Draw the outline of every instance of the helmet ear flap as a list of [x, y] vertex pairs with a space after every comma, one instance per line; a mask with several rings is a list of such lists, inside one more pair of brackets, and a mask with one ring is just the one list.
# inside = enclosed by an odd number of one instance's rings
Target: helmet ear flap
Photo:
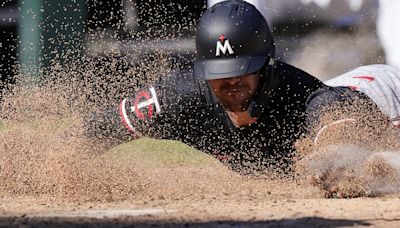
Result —
[[258, 72], [260, 73], [261, 77], [263, 80], [267, 78], [270, 73], [268, 72], [272, 70], [268, 68], [274, 68], [276, 62], [274, 58], [268, 58], [264, 65]]
[[256, 118], [260, 116], [265, 108], [266, 109], [270, 100], [265, 100], [265, 96], [274, 92], [278, 85], [279, 81], [278, 75], [275, 73], [276, 63], [275, 58], [270, 58], [265, 64], [259, 71], [261, 75], [261, 80], [258, 88], [257, 93], [252, 102], [250, 103], [248, 111], [251, 116]]

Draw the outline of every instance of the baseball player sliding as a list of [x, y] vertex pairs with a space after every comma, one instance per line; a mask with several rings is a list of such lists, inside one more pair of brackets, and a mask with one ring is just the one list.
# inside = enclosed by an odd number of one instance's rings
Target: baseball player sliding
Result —
[[145, 86], [130, 97], [123, 99], [119, 106], [112, 110], [94, 115], [86, 124], [88, 135], [99, 137], [108, 136], [115, 139], [130, 139], [125, 135], [129, 131], [131, 138], [148, 137], [177, 140], [216, 157], [233, 169], [241, 171], [256, 170], [269, 170], [278, 167], [287, 172], [295, 152], [294, 144], [303, 135], [312, 135], [314, 144], [318, 144], [323, 134], [334, 126], [359, 121], [357, 115], [346, 113], [323, 125], [319, 124], [321, 116], [334, 105], [351, 104], [353, 101], [363, 105], [363, 109], [380, 113], [377, 118], [382, 118], [388, 128], [399, 126], [399, 114], [400, 74], [386, 65], [374, 65], [361, 67], [329, 81], [324, 84], [316, 78], [301, 70], [275, 59], [275, 44], [266, 20], [254, 6], [241, 0], [228, 0], [215, 5], [204, 12], [197, 27], [196, 44], [197, 55], [193, 67], [188, 67], [168, 76], [160, 76], [158, 82], [152, 85]]

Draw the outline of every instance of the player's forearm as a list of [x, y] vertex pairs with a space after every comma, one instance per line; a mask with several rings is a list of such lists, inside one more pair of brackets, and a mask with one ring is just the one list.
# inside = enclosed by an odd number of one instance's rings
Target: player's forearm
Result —
[[[210, 93], [205, 86], [201, 87], [190, 72], [182, 73], [178, 73], [162, 77], [152, 85], [142, 86], [142, 88], [132, 92], [130, 96], [124, 98], [113, 108], [105, 112], [97, 113], [93, 115], [88, 124], [90, 132], [97, 137], [104, 137], [121, 139], [125, 140], [140, 137], [145, 137], [171, 139], [186, 141], [188, 140], [188, 134], [193, 134], [193, 129], [200, 131], [203, 125], [202, 121], [208, 118], [208, 113], [212, 105], [211, 96], [205, 96]], [[195, 141], [194, 138], [188, 141]]]
[[155, 90], [152, 86], [150, 88], [141, 90], [129, 97], [123, 99], [119, 104], [115, 104], [113, 107], [93, 112], [84, 119], [84, 133], [87, 138], [99, 141], [105, 141], [109, 144], [114, 145], [125, 142], [145, 136], [146, 137], [159, 138], [163, 137], [158, 134], [157, 130], [161, 131], [163, 127], [161, 123], [163, 118], [160, 114], [161, 110], [161, 105], [164, 109], [165, 105], [160, 104]]
[[91, 139], [100, 140], [105, 140], [113, 144], [117, 144], [129, 141], [137, 137], [137, 136], [129, 133], [124, 127], [120, 118], [119, 113], [118, 107], [113, 107], [105, 110], [94, 112], [87, 117], [84, 121], [84, 132], [86, 136]]

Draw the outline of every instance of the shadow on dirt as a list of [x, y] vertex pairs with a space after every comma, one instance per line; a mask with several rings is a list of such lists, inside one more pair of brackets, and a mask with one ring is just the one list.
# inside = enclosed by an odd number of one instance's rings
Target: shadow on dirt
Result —
[[151, 217], [147, 217], [139, 219], [136, 217], [114, 218], [110, 219], [74, 218], [41, 218], [13, 217], [2, 217], [0, 220], [0, 227], [311, 227], [340, 227], [363, 226], [370, 226], [374, 225], [366, 221], [356, 220], [334, 219], [328, 219], [317, 217], [306, 217], [295, 219], [272, 220], [266, 221], [222, 221], [200, 222], [175, 222], [167, 220], [163, 221], [152, 220]]

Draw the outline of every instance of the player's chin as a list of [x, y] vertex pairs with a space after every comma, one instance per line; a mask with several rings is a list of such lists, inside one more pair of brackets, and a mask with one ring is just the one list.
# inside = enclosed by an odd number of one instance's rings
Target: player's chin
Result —
[[241, 112], [246, 111], [249, 105], [249, 103], [247, 100], [243, 100], [233, 99], [231, 100], [226, 100], [223, 102], [222, 103], [224, 107], [227, 111], [234, 112]]
[[247, 107], [246, 107], [239, 105], [233, 105], [231, 106], [226, 106], [225, 109], [230, 112], [243, 112], [247, 110]]

